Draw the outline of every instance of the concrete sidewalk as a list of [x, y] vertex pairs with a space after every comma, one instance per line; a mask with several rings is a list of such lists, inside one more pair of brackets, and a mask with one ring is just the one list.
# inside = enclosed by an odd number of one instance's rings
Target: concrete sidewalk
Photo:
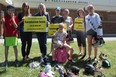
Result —
[[[116, 41], [116, 37], [104, 37], [104, 40], [107, 41]], [[32, 42], [37, 42], [39, 41], [35, 38], [33, 38]], [[0, 39], [0, 43], [3, 44], [4, 43], [4, 39]], [[51, 42], [51, 38], [49, 38], [48, 37], [47, 42]], [[21, 43], [21, 40], [19, 38], [18, 42]], [[77, 41], [76, 37], [75, 39], [74, 37], [74, 41]]]

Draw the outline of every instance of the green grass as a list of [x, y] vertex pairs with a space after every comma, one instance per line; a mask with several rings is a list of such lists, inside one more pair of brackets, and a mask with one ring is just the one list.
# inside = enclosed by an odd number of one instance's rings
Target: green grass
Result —
[[[0, 64], [0, 77], [37, 77], [37, 76], [39, 72], [42, 68], [38, 69], [31, 70], [28, 66], [28, 63], [23, 63], [21, 62], [22, 65], [19, 67], [15, 67], [14, 64], [14, 52], [12, 47], [10, 47], [8, 59], [9, 61], [9, 67], [5, 69], [5, 67], [2, 67]], [[99, 48], [98, 55], [100, 54], [100, 50], [101, 51], [109, 56], [108, 57], [108, 58], [111, 63], [111, 68], [107, 69], [103, 69], [103, 73], [107, 76], [105, 77], [116, 77], [116, 60], [115, 56], [116, 58], [115, 52], [116, 54], [116, 41], [110, 41], [106, 42], [106, 45], [102, 46], [104, 47]], [[38, 43], [33, 43], [31, 50], [30, 57], [33, 58], [39, 57], [41, 55], [40, 52], [38, 45]], [[81, 68], [80, 75], [79, 77], [93, 77], [92, 75], [86, 76], [88, 75], [83, 75], [84, 67], [84, 60], [88, 57], [86, 56], [87, 57], [83, 60], [79, 61], [78, 60], [77, 61], [78, 57], [75, 57], [77, 62], [76, 62], [75, 66], [76, 65]], [[0, 63], [1, 65], [4, 61], [4, 48], [3, 44], [0, 44]], [[78, 53], [77, 43], [76, 45], [76, 43], [72, 43], [71, 45], [74, 49], [75, 50], [74, 53]], [[20, 62], [22, 60], [21, 51], [21, 44], [18, 45], [19, 54], [19, 58]], [[65, 67], [69, 67], [71, 64], [72, 66], [72, 64], [68, 62], [68, 63], [65, 64]], [[50, 50], [50, 43], [47, 44], [48, 48], [48, 53]], [[55, 77], [59, 77], [57, 72], [55, 75]], [[93, 52], [91, 53], [93, 54]], [[93, 55], [91, 56], [93, 57]]]

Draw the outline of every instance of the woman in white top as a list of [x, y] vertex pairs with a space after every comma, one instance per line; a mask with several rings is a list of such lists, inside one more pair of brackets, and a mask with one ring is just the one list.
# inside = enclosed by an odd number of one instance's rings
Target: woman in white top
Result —
[[[99, 14], [98, 14], [94, 12], [94, 8], [93, 5], [88, 5], [87, 9], [88, 13], [89, 14], [85, 17], [86, 25], [87, 38], [88, 42], [88, 51], [89, 59], [88, 57], [89, 61], [91, 58], [92, 44], [92, 42], [94, 42], [96, 37], [104, 35], [103, 34], [101, 23], [101, 20]], [[94, 47], [94, 59], [96, 59], [97, 55], [97, 47]]]
[[73, 41], [73, 38], [71, 36], [72, 31], [73, 23], [72, 17], [69, 16], [69, 12], [70, 13], [68, 9], [64, 9], [63, 14], [64, 19], [67, 26], [66, 28], [68, 33], [67, 38], [67, 43], [70, 44], [70, 41]]

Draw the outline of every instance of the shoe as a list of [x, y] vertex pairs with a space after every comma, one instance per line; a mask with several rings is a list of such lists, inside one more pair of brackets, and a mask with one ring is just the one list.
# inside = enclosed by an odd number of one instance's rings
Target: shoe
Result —
[[27, 56], [26, 55], [26, 60], [30, 60], [31, 59]]
[[91, 58], [90, 57], [85, 60], [87, 64], [90, 63], [91, 63]]
[[18, 67], [19, 67], [20, 64], [18, 60], [16, 58], [15, 62], [15, 66]]
[[75, 63], [75, 61], [73, 60], [71, 56], [69, 56], [68, 60], [73, 63]]
[[44, 58], [42, 57], [41, 56], [39, 62], [42, 63], [44, 63]]
[[69, 62], [75, 63], [75, 60], [72, 59], [68, 61], [71, 61]]
[[5, 61], [4, 62], [2, 66], [7, 67], [8, 67], [8, 61], [7, 60]]
[[95, 57], [91, 60], [96, 61], [98, 59]]
[[80, 59], [80, 60], [85, 58], [86, 54], [84, 54]]
[[82, 53], [80, 52], [76, 55], [78, 56], [82, 56]]

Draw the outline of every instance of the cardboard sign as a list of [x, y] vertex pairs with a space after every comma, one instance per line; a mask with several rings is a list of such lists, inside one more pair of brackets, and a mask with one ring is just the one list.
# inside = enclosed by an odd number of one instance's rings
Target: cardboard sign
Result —
[[84, 18], [76, 18], [74, 22], [74, 30], [84, 30], [83, 19]]
[[[48, 32], [48, 36], [53, 36], [56, 31], [58, 30], [59, 26], [59, 24], [49, 24], [48, 28], [49, 28]], [[64, 24], [64, 28], [66, 31], [66, 26], [68, 25]]]
[[46, 17], [44, 16], [32, 16], [30, 17], [25, 17], [24, 20], [24, 32], [46, 32]]

